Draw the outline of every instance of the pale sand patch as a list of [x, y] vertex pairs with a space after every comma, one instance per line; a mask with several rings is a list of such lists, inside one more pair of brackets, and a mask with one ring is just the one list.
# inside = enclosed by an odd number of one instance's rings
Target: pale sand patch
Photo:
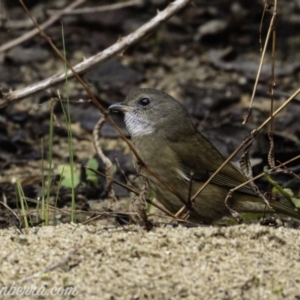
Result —
[[[148, 232], [137, 226], [106, 230], [101, 226], [65, 224], [54, 227], [31, 228], [22, 234], [16, 229], [1, 230], [0, 271], [1, 288], [11, 285], [22, 287], [28, 286], [45, 287], [47, 292], [53, 287], [60, 288], [67, 285], [76, 287], [78, 294], [73, 299], [232, 299], [300, 299], [300, 231], [286, 228], [269, 228], [256, 225], [242, 225], [223, 228], [214, 227], [182, 228], [164, 227]], [[38, 274], [51, 265], [55, 267], [49, 273]], [[68, 297], [48, 296], [42, 299], [68, 299]], [[18, 299], [32, 299], [32, 296], [19, 296]]]

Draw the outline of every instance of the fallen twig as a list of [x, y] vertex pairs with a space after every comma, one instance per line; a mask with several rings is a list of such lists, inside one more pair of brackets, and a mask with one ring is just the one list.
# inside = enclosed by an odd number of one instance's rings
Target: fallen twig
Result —
[[[0, 53], [8, 50], [16, 46], [33, 37], [39, 33], [39, 29], [35, 28], [30, 31], [15, 39], [8, 42], [0, 47]], [[68, 12], [72, 11], [72, 9], [80, 5], [86, 1], [87, 0], [78, 0], [74, 2], [73, 2], [68, 6], [64, 9], [60, 11], [56, 14], [52, 16], [46, 21], [39, 26], [43, 30], [50, 26], [58, 20], [59, 20], [62, 15]]]

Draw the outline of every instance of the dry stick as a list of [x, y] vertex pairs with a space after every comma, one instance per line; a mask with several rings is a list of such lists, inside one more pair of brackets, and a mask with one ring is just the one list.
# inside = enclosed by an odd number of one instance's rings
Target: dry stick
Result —
[[[252, 167], [251, 168], [250, 155], [250, 150], [252, 146], [254, 140], [257, 134], [257, 130], [253, 130], [250, 135], [248, 135], [245, 139], [245, 144], [246, 144], [244, 149], [243, 154], [239, 161], [240, 163], [241, 170], [243, 174], [248, 180], [252, 178], [253, 178]], [[228, 201], [232, 196], [232, 194], [231, 190], [230, 190], [227, 195], [224, 202], [226, 207], [229, 211], [233, 217], [239, 221], [239, 224], [242, 220], [242, 218], [238, 212], [234, 210], [229, 206]], [[255, 181], [251, 181], [249, 184], [254, 192], [263, 199], [265, 203], [269, 206], [269, 202], [268, 201], [260, 191], [254, 182]]]
[[0, 27], [2, 28], [6, 28], [6, 25], [8, 21], [6, 9], [5, 4], [3, 1], [0, 1]]
[[121, 166], [119, 161], [117, 155], [115, 155], [115, 159], [117, 166], [119, 169], [121, 173], [125, 179], [127, 184], [130, 185], [130, 183], [124, 171]]
[[250, 156], [249, 153], [253, 143], [254, 139], [256, 136], [258, 132], [256, 130], [252, 130], [254, 131], [251, 131], [250, 135], [246, 136], [245, 141], [245, 145], [242, 157], [240, 158], [239, 162], [242, 174], [246, 177], [244, 178], [250, 179], [253, 177], [252, 168], [250, 160]]
[[[8, 50], [37, 35], [40, 31], [38, 28], [34, 28], [34, 29], [15, 39], [8, 42], [0, 47], [0, 53]], [[72, 10], [72, 9], [80, 5], [86, 1], [87, 0], [78, 0], [74, 2], [73, 2], [68, 6], [64, 9], [60, 11], [55, 15], [51, 16], [47, 21], [40, 25], [40, 28], [43, 30], [50, 26], [51, 25], [55, 22], [60, 19], [61, 16], [67, 12], [73, 11]]]
[[130, 204], [131, 221], [133, 221], [133, 223], [142, 225], [143, 227], [149, 231], [153, 228], [153, 223], [148, 219], [147, 210], [147, 202], [148, 184], [146, 180], [144, 178], [144, 182], [139, 194], [134, 197]]
[[285, 166], [284, 167], [283, 164], [279, 161], [277, 162], [279, 162], [281, 166], [283, 166], [285, 171], [286, 171], [286, 174], [291, 174], [295, 177], [300, 180], [300, 176], [295, 173], [289, 169]]
[[[250, 151], [254, 140], [258, 132], [257, 130], [253, 130], [250, 135], [248, 135], [245, 139], [245, 144], [246, 144], [244, 149], [243, 154], [239, 161], [240, 163], [241, 170], [246, 179], [248, 179], [248, 180], [253, 178], [252, 168], [250, 160]], [[228, 201], [232, 196], [233, 192], [230, 190], [227, 195], [225, 199], [225, 204], [226, 208], [230, 211], [231, 215], [240, 222], [242, 221], [242, 218], [238, 212], [234, 210], [229, 206]], [[256, 185], [253, 180], [249, 183], [249, 184], [254, 192], [260, 197], [263, 199], [266, 204], [266, 205], [270, 206], [268, 201], [260, 191]]]
[[236, 219], [240, 225], [241, 222], [242, 223], [243, 220], [240, 214], [229, 206], [228, 201], [232, 196], [233, 192], [230, 190], [227, 195], [224, 202], [226, 207], [230, 213], [232, 217]]
[[[56, 211], [57, 213], [57, 211], [63, 214], [70, 215], [72, 214], [68, 211], [51, 205], [49, 205], [49, 209], [53, 210], [51, 211]], [[31, 198], [25, 197], [26, 201], [29, 202], [37, 204], [39, 204], [40, 200], [33, 199]], [[34, 212], [35, 212], [35, 210], [31, 211]], [[75, 211], [79, 211], [81, 210], [77, 210]], [[38, 210], [37, 211], [38, 213]]]
[[[223, 168], [243, 147], [247, 142], [247, 140], [244, 140], [231, 154], [222, 164], [210, 177], [203, 185], [195, 194], [192, 198], [192, 200], [195, 200], [196, 198], [202, 191], [211, 181]], [[273, 114], [269, 117], [256, 129], [257, 133], [270, 121], [272, 117], [276, 116], [280, 111], [300, 93], [300, 87], [296, 92], [285, 101]], [[242, 185], [249, 183], [247, 182]], [[257, 177], [253, 178], [256, 179], [256, 178]]]
[[[155, 17], [132, 33], [120, 39], [114, 44], [108, 48], [72, 67], [67, 63], [70, 70], [66, 73], [57, 74], [51, 77], [29, 86], [9, 93], [0, 97], [0, 109], [17, 100], [20, 100], [41, 90], [43, 90], [64, 81], [66, 77], [70, 78], [75, 76], [78, 79], [74, 72], [81, 74], [85, 72], [102, 62], [103, 63], [118, 54], [125, 51], [130, 46], [137, 42], [162, 23], [168, 19], [174, 14], [187, 5], [192, 0], [176, 0], [168, 5], [163, 11], [158, 12]], [[31, 15], [22, 0], [19, 0], [24, 9], [32, 20], [42, 36], [44, 38], [48, 41], [57, 54], [65, 61], [62, 56], [52, 43], [49, 37], [46, 36]]]
[[[275, 59], [276, 39], [276, 23], [275, 25], [276, 19], [276, 13], [274, 18], [275, 18], [272, 30], [272, 50], [271, 59], [272, 63], [271, 72], [271, 78], [270, 93], [271, 99], [270, 114], [271, 118], [270, 123], [270, 130], [268, 134], [270, 144], [270, 148], [268, 154], [268, 161], [270, 168], [275, 167], [275, 163], [274, 144], [273, 132], [274, 128], [274, 120], [272, 116], [273, 115], [274, 107], [274, 96], [275, 76]], [[274, 8], [276, 11], [277, 4], [277, 0], [275, 0], [274, 3]]]
[[262, 67], [265, 56], [266, 50], [274, 24], [276, 17], [276, 11], [274, 7], [273, 15], [271, 19], [271, 20], [266, 38], [262, 54], [258, 70], [254, 85], [252, 94], [247, 114], [244, 117], [243, 124], [247, 123], [248, 120], [251, 114], [253, 102], [257, 87], [259, 78], [259, 76], [261, 72]]
[[[253, 130], [250, 135], [246, 138], [246, 143], [247, 143], [240, 161], [241, 170], [246, 179], [250, 179], [253, 178], [252, 168], [250, 160], [250, 150], [252, 146], [254, 140], [258, 132], [257, 130]], [[259, 189], [254, 182], [255, 181], [251, 181], [249, 184], [252, 189], [259, 197], [263, 199], [265, 203], [269, 206], [269, 202], [260, 191]], [[225, 203], [228, 208], [227, 202], [227, 199], [226, 199]]]
[[[96, 7], [88, 7], [77, 9], [71, 11], [65, 12], [64, 10], [63, 14], [66, 15], [84, 14], [91, 13], [96, 13], [106, 11], [110, 11], [125, 8], [123, 7], [128, 7], [136, 5], [140, 5], [142, 4], [142, 0], [131, 0], [133, 1], [121, 2], [123, 3], [118, 3]], [[50, 14], [62, 13], [61, 12], [63, 11], [59, 10], [55, 10], [51, 9], [46, 11]]]
[[259, 28], [259, 38], [260, 52], [262, 52], [262, 32], [263, 22], [265, 15], [265, 14], [268, 9], [268, 4], [265, 2], [263, 11], [261, 20]]
[[16, 218], [19, 222], [21, 225], [22, 223], [21, 218], [14, 212], [15, 211], [11, 209], [5, 202], [6, 202], [5, 198], [6, 198], [4, 194], [2, 196], [4, 201], [2, 202], [1, 200], [0, 203], [1, 204], [11, 212]]
[[98, 155], [104, 164], [105, 166], [106, 182], [106, 186], [109, 197], [110, 197], [115, 201], [117, 200], [115, 194], [115, 193], [112, 187], [113, 181], [113, 174], [112, 163], [110, 159], [103, 153], [100, 143], [100, 135], [101, 129], [106, 120], [105, 114], [103, 117], [99, 119], [93, 130], [93, 139], [96, 150]]
[[[68, 67], [71, 70], [64, 74], [58, 75], [57, 79], [58, 78], [62, 77], [63, 80], [67, 76], [69, 77], [74, 76], [84, 88], [85, 90], [91, 98], [93, 102], [97, 107], [106, 117], [114, 127], [120, 135], [121, 138], [125, 141], [136, 158], [140, 166], [143, 167], [162, 184], [180, 200], [186, 206], [186, 200], [177, 190], [172, 187], [156, 173], [145, 164], [142, 160], [133, 146], [125, 136], [121, 130], [114, 121], [108, 113], [97, 100], [86, 84], [75, 70], [71, 65], [60, 52], [57, 48], [53, 43], [50, 37], [45, 34], [41, 29], [30, 13], [25, 5], [22, 0], [19, 0], [24, 9], [35, 25], [39, 30], [41, 35], [50, 45], [56, 53]], [[129, 43], [131, 40], [131, 44], [137, 41], [147, 32], [151, 29], [156, 27], [154, 25], [167, 19], [173, 14], [190, 2], [190, 0], [176, 0], [170, 4], [164, 11], [158, 13], [152, 20], [141, 27], [133, 33], [122, 39], [117, 43], [95, 56], [103, 56], [107, 58], [111, 56], [106, 55], [106, 52], [113, 52], [115, 54], [128, 47], [127, 43], [123, 48], [120, 48], [120, 44], [124, 45], [124, 39]], [[192, 207], [191, 209], [195, 214], [199, 215]], [[77, 65], [78, 70], [82, 64]], [[55, 80], [53, 76], [53, 82], [50, 84], [54, 84]], [[49, 79], [45, 80], [49, 82]], [[33, 93], [36, 91], [30, 91]], [[43, 81], [39, 83], [46, 82]], [[5, 101], [8, 102], [9, 100]], [[0, 106], [1, 109], [1, 103]]]

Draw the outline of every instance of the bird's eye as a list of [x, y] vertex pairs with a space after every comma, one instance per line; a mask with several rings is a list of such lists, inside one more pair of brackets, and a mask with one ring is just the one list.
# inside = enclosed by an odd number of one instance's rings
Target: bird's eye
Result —
[[150, 103], [150, 99], [148, 98], [142, 98], [139, 102], [142, 106], [146, 106]]

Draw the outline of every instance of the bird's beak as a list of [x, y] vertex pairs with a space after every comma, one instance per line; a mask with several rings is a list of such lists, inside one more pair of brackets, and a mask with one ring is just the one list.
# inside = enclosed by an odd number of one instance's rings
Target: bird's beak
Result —
[[118, 103], [112, 104], [112, 105], [108, 107], [109, 114], [110, 113], [116, 113], [120, 112], [123, 113], [130, 111], [130, 106], [127, 105], [122, 102], [120, 102]]

